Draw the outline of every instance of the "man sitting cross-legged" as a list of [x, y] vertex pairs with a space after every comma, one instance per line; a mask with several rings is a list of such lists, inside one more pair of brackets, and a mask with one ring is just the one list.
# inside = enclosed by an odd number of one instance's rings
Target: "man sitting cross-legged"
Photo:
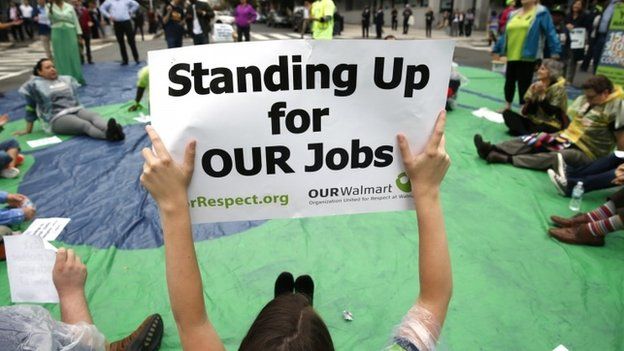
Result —
[[583, 85], [584, 94], [575, 100], [568, 110], [568, 116], [571, 120], [570, 126], [558, 133], [537, 133], [513, 139], [494, 145], [485, 141], [478, 133], [474, 137], [474, 143], [480, 157], [490, 163], [508, 163], [518, 167], [545, 170], [556, 167], [557, 161], [557, 153], [560, 153], [567, 164], [576, 167], [587, 164], [596, 159], [610, 154], [613, 150], [617, 141], [618, 149], [624, 148], [624, 109], [622, 101], [624, 94], [619, 86], [614, 86], [607, 77], [599, 75], [589, 78]]

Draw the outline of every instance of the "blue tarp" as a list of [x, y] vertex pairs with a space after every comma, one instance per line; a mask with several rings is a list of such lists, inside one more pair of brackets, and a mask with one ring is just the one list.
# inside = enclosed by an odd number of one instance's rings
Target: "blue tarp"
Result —
[[[79, 95], [80, 101], [83, 105], [88, 107], [99, 106], [130, 101], [135, 98], [137, 74], [138, 70], [144, 65], [134, 65], [120, 66], [120, 64], [115, 62], [99, 62], [93, 65], [83, 65], [83, 73], [87, 84], [79, 88]], [[11, 120], [15, 120], [23, 118], [25, 113], [24, 108], [25, 99], [15, 90], [5, 92], [5, 97], [0, 99], [0, 114], [9, 113]]]
[[[139, 182], [143, 161], [140, 150], [150, 145], [149, 141], [142, 125], [125, 126], [126, 140], [122, 142], [112, 143], [85, 137], [77, 137], [46, 149], [33, 152], [36, 161], [25, 177], [19, 188], [20, 193], [27, 194], [38, 207], [38, 217], [69, 217], [72, 221], [58, 239], [69, 244], [85, 244], [100, 248], [107, 248], [113, 246], [123, 249], [153, 248], [163, 245], [162, 233], [157, 208], [153, 200]], [[205, 240], [241, 232], [263, 223], [265, 221], [244, 221], [196, 225], [194, 231], [195, 240]]]

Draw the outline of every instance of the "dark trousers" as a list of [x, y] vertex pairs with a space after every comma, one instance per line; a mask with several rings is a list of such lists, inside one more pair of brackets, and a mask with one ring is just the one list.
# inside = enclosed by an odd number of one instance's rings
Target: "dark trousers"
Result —
[[392, 17], [392, 19], [391, 26], [392, 30], [397, 30], [398, 28], [398, 22], [397, 17]]
[[535, 68], [535, 62], [531, 61], [508, 61], [506, 70], [504, 90], [506, 103], [512, 103], [515, 94], [516, 82], [518, 86], [519, 98], [520, 105], [524, 104], [524, 96], [526, 92], [531, 84]]
[[600, 59], [601, 58], [606, 42], [607, 35], [605, 32], [604, 34], [598, 33], [595, 39], [595, 42], [593, 48], [593, 70], [595, 75], [598, 65], [599, 67]]
[[575, 186], [578, 181], [582, 181], [585, 192], [607, 188], [616, 186], [610, 182], [615, 178], [615, 169], [620, 165], [624, 163], [624, 159], [617, 157], [612, 153], [609, 155], [598, 159], [586, 165], [574, 168], [570, 167], [566, 168], [567, 184], [566, 194], [570, 195], [574, 186]]
[[538, 132], [556, 133], [559, 130], [549, 125], [543, 124], [535, 124], [529, 119], [513, 111], [509, 110], [505, 110], [502, 114], [504, 119], [504, 121], [509, 130], [509, 134], [515, 136], [526, 135]]
[[[14, 41], [24, 41], [24, 35], [22, 26], [21, 24], [19, 25], [15, 25], [11, 27], [11, 32], [14, 39]], [[19, 35], [19, 40], [18, 38]]]
[[244, 41], [250, 41], [250, 27], [248, 26], [246, 27], [237, 27], [237, 34], [238, 36], [237, 41], [239, 42], [243, 41], [243, 35], [244, 37]]
[[459, 28], [458, 26], [459, 32], [459, 36], [463, 36], [464, 34], [464, 21], [460, 21], [458, 24]]
[[[526, 144], [519, 138], [512, 139], [495, 145], [496, 150], [511, 156], [512, 164], [516, 167], [540, 170], [546, 170], [550, 168], [556, 169], [558, 161], [557, 152], [547, 151], [545, 152], [536, 150], [534, 147]], [[563, 157], [565, 162], [570, 165], [577, 167], [591, 163], [592, 159], [587, 156], [579, 149], [574, 146], [558, 151]]]
[[23, 21], [23, 25], [27, 35], [31, 40], [34, 36], [34, 21], [30, 18], [24, 18]]
[[377, 39], [381, 39], [382, 37], [382, 26], [383, 25], [379, 24], [374, 25], [376, 26], [376, 37]]
[[368, 38], [369, 36], [369, 28], [370, 24], [367, 22], [362, 22], [362, 37], [364, 38]]
[[167, 48], [175, 48], [182, 47], [183, 45], [183, 39], [184, 33], [169, 34], [165, 33], [165, 39], [167, 44]]
[[144, 24], [144, 20], [136, 20], [135, 18], [134, 23], [134, 33], [136, 36], [137, 31], [140, 31], [142, 41], [144, 41], [144, 30], [143, 28]]
[[409, 17], [404, 17], [403, 26], [403, 34], [408, 34], [409, 26]]
[[432, 24], [431, 22], [427, 22], [426, 25], [426, 36], [427, 38], [431, 38], [432, 32]]
[[193, 34], [193, 44], [195, 45], [199, 45], [208, 44], [209, 42], [208, 36], [206, 34], [202, 33], [200, 34]]
[[466, 37], [470, 37], [472, 32], [473, 22], [471, 21], [466, 23], [465, 32]]
[[[91, 37], [90, 33], [85, 33], [83, 32], [82, 36], [84, 43], [84, 50], [86, 54], [87, 61], [88, 63], [92, 63], [91, 47], [90, 44]], [[82, 50], [81, 51], [81, 62], [84, 63], [84, 58]]]
[[128, 64], [128, 57], [124, 40], [124, 35], [126, 36], [128, 44], [132, 52], [134, 60], [137, 62], [139, 61], [139, 55], [136, 46], [133, 27], [131, 20], [126, 20], [128, 21], [114, 22], [114, 30], [115, 34], [120, 50], [123, 62]]

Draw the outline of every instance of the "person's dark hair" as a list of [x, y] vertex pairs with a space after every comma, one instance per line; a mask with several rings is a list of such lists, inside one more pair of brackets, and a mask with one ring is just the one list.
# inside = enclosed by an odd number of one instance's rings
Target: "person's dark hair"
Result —
[[609, 93], [613, 92], [614, 88], [613, 84], [606, 76], [602, 75], [598, 75], [591, 77], [582, 85], [582, 89], [587, 90], [591, 89], [598, 94], [602, 94], [603, 92], [608, 91]]
[[305, 351], [309, 350], [334, 351], [334, 346], [329, 331], [320, 316], [314, 310], [307, 297], [299, 293], [282, 295], [270, 301], [260, 312], [247, 333], [240, 346], [239, 351], [273, 350], [288, 351]]
[[48, 61], [52, 61], [48, 58], [42, 58], [37, 62], [33, 68], [33, 75], [35, 76], [39, 76], [38, 70], [39, 72], [42, 68], [43, 62]]

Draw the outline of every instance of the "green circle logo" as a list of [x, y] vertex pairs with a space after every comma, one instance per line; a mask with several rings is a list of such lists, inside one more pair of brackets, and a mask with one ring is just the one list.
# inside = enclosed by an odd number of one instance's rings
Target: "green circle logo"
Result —
[[411, 192], [411, 183], [409, 178], [406, 173], [407, 172], [403, 172], [398, 175], [398, 176], [396, 180], [396, 184], [397, 188], [404, 192]]

